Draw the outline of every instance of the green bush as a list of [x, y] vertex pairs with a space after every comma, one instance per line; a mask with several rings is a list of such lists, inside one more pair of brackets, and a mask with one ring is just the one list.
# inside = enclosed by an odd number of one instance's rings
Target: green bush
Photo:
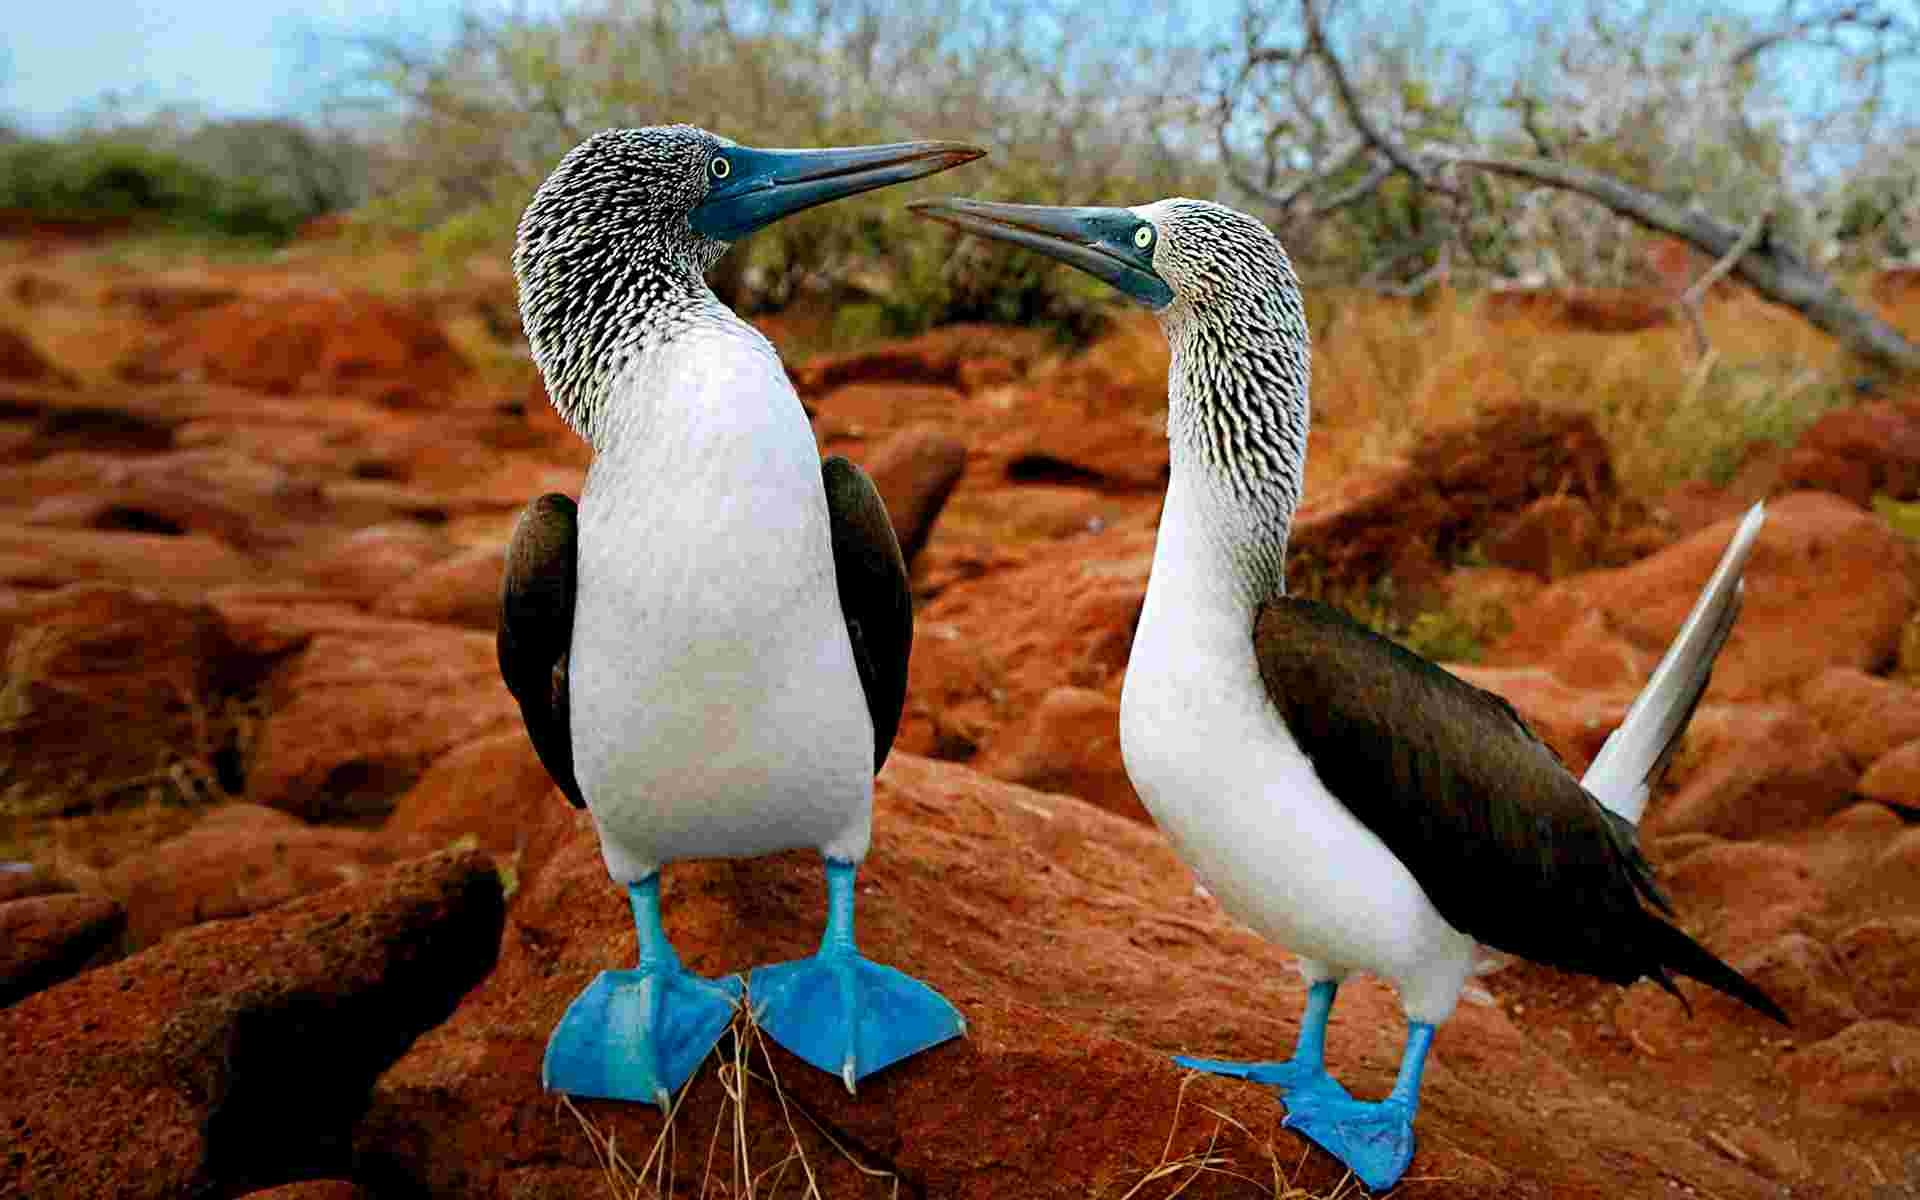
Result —
[[124, 218], [192, 232], [281, 240], [289, 237], [310, 214], [247, 179], [223, 178], [174, 155], [115, 138], [87, 138], [67, 141], [29, 140], [0, 145], [0, 206], [50, 217]]

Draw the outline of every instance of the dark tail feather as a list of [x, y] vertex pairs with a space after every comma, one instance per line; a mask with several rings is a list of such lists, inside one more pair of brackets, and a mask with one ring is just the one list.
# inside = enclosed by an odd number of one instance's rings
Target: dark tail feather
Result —
[[1785, 1026], [1792, 1026], [1785, 1012], [1759, 988], [1677, 928], [1648, 914], [1646, 922], [1647, 940], [1664, 970], [1651, 974], [1656, 982], [1677, 995], [1677, 991], [1665, 976], [1667, 970], [1695, 979], [1741, 1002]]

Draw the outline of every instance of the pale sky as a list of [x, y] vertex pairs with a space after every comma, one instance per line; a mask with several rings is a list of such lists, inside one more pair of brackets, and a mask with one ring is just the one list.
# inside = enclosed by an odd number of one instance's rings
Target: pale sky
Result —
[[[142, 110], [169, 104], [191, 105], [213, 116], [252, 116], [303, 112], [328, 95], [343, 57], [340, 49], [356, 36], [439, 39], [448, 36], [468, 0], [65, 0], [1, 0], [9, 11], [0, 26], [0, 117], [35, 133], [56, 133], [110, 92], [118, 92]], [[1544, 23], [1562, 19], [1563, 0], [1362, 0], [1395, 12], [1402, 3], [1420, 2], [1423, 16], [1471, 40], [1473, 27], [1509, 29], [1513, 13]], [[1242, 0], [1199, 0], [1189, 10], [1198, 25], [1218, 21], [1223, 39], [1229, 37]], [[566, 7], [578, 0], [469, 0], [487, 11], [541, 12]], [[1122, 20], [1132, 6], [1123, 0], [1084, 4], [1090, 20], [1108, 14]], [[1521, 50], [1510, 34], [1488, 37], [1481, 61]], [[1762, 20], [1780, 10], [1782, 0], [1730, 0]], [[1688, 0], [1668, 0], [1659, 6], [1669, 18], [1684, 19]], [[1894, 8], [1916, 10], [1908, 19], [1920, 18], [1920, 0], [1894, 0]]]
[[0, 114], [35, 132], [52, 133], [110, 91], [126, 94], [143, 107], [180, 104], [197, 106], [216, 116], [259, 116], [302, 110], [331, 84], [326, 68], [338, 59], [332, 48], [357, 34], [432, 34], [450, 29], [461, 6], [456, 0], [178, 0], [4, 0], [9, 11], [0, 26]]

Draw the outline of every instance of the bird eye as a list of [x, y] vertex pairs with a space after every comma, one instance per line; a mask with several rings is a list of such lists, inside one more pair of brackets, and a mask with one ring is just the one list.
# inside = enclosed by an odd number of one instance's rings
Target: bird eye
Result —
[[1154, 235], [1152, 225], [1143, 225], [1138, 228], [1133, 236], [1133, 242], [1136, 247], [1143, 250], [1149, 247], [1152, 243]]
[[717, 180], [726, 179], [731, 173], [731, 163], [723, 156], [717, 156], [711, 160], [709, 165], [712, 176]]

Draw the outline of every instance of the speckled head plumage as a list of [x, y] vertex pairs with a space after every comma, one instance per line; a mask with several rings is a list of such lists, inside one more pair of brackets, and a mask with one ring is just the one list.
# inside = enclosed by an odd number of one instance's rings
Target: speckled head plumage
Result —
[[1233, 541], [1254, 592], [1281, 591], [1285, 540], [1302, 491], [1310, 414], [1311, 346], [1303, 299], [1289, 256], [1265, 224], [1246, 214], [1211, 201], [1172, 198], [1133, 208], [1064, 208], [986, 203], [961, 199], [914, 204], [914, 211], [965, 230], [1039, 251], [1096, 275], [1154, 311], [1174, 351], [1169, 381], [1169, 432], [1175, 472], [1193, 472], [1234, 506]]
[[815, 205], [940, 171], [980, 157], [984, 151], [956, 143], [927, 141], [859, 147], [795, 150], [755, 149], [685, 124], [601, 131], [569, 152], [536, 191], [519, 224], [513, 259], [524, 329], [554, 405], [575, 428], [590, 436], [591, 417], [613, 379], [641, 347], [666, 339], [690, 313], [719, 306], [703, 278], [733, 241], [782, 217]]
[[625, 358], [649, 327], [672, 319], [710, 295], [702, 277], [728, 249], [728, 243], [696, 233], [688, 218], [708, 193], [714, 162], [729, 144], [707, 131], [684, 125], [601, 131], [570, 151], [535, 192], [519, 223], [513, 263], [524, 330], [555, 407], [584, 433], [591, 408]]

